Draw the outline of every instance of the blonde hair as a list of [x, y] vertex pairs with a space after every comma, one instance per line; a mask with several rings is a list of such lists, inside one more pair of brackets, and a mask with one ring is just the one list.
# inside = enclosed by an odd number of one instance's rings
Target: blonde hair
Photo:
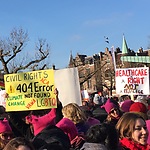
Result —
[[80, 106], [75, 103], [71, 103], [67, 104], [66, 106], [64, 106], [62, 110], [63, 116], [69, 119], [75, 123], [76, 124], [81, 122], [85, 122], [87, 119], [84, 113], [80, 107]]

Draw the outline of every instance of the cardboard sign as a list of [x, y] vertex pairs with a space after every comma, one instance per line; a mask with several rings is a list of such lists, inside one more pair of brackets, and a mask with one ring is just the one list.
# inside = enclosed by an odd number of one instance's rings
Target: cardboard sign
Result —
[[54, 70], [38, 70], [40, 71], [36, 71], [21, 73], [4, 75], [5, 85], [5, 89], [6, 91], [9, 95], [9, 97], [6, 102], [6, 111], [15, 111], [30, 110], [43, 109], [54, 108], [57, 106], [54, 91], [55, 88], [54, 83]]
[[142, 67], [138, 68], [130, 68], [120, 69], [116, 69], [115, 75], [116, 77], [116, 93], [118, 94], [127, 95], [125, 94], [142, 95], [149, 95], [149, 68], [147, 67]]
[[79, 81], [78, 72], [77, 68], [67, 68], [65, 69], [55, 70], [54, 74], [55, 80], [55, 84], [59, 92], [59, 100], [61, 101], [63, 106], [67, 105], [69, 103], [75, 103], [79, 105], [80, 107], [82, 104], [82, 103], [80, 91], [80, 86]]

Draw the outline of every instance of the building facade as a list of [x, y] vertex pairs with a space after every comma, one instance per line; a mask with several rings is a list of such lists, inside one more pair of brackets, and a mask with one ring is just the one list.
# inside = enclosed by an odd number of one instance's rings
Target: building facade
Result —
[[[136, 62], [122, 61], [121, 58], [123, 56], [130, 56], [128, 57], [137, 56], [150, 56], [150, 49], [146, 50], [144, 50], [141, 48], [139, 49], [137, 53], [129, 49], [128, 48], [128, 53], [124, 54], [122, 52], [120, 49], [121, 48], [116, 48], [113, 56], [112, 53], [107, 47], [105, 50], [105, 52], [101, 52], [92, 56], [83, 55], [77, 54], [75, 58], [73, 58], [72, 53], [70, 57], [69, 67], [77, 67], [78, 69], [80, 86], [81, 90], [87, 90], [89, 94], [90, 93], [101, 92], [102, 90], [104, 94], [107, 95], [111, 96], [111, 95], [115, 94], [115, 67], [118, 68], [128, 68], [139, 67], [143, 67], [145, 66], [150, 67], [150, 63], [142, 62]], [[115, 60], [115, 65], [114, 62], [114, 58]], [[112, 57], [114, 56], [115, 58]]]
[[90, 93], [100, 92], [104, 91], [108, 96], [108, 93], [111, 94], [110, 91], [112, 91], [114, 86], [114, 67], [111, 51], [107, 48], [106, 47], [105, 52], [101, 52], [92, 56], [83, 55], [77, 54], [75, 58], [74, 59], [71, 53], [69, 64], [69, 67], [77, 67], [78, 69], [80, 86], [81, 90], [87, 90], [89, 94]]

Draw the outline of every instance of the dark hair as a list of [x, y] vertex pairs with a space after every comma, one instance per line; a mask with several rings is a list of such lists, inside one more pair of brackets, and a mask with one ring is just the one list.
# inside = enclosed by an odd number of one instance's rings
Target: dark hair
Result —
[[0, 106], [0, 114], [2, 114], [7, 113], [5, 111], [5, 107], [1, 105]]
[[17, 137], [13, 139], [8, 142], [4, 149], [5, 150], [17, 150], [15, 149], [22, 145], [23, 146], [27, 146], [27, 147], [31, 149], [29, 150], [35, 150], [33, 146], [30, 141], [29, 141], [26, 139], [22, 137]]
[[107, 136], [106, 127], [102, 124], [100, 125], [95, 125], [89, 128], [86, 134], [86, 138], [85, 136], [86, 142], [93, 143], [100, 143], [104, 144], [105, 142], [105, 140]]
[[65, 148], [61, 145], [58, 143], [49, 143], [45, 145], [39, 149], [37, 150], [65, 150]]
[[90, 128], [87, 132], [86, 137], [86, 142], [93, 143], [97, 143], [104, 144], [107, 148], [109, 150], [118, 150], [119, 148], [119, 137], [116, 129], [114, 125], [112, 125], [109, 123], [103, 123], [99, 125], [95, 125]]
[[68, 135], [67, 135], [59, 128], [53, 125], [50, 125], [47, 127], [38, 134], [33, 138], [32, 142], [36, 150], [37, 149], [42, 149], [44, 147], [49, 147], [51, 145], [55, 146], [56, 145], [60, 146], [61, 147], [65, 149], [63, 150], [69, 150], [70, 146], [71, 148], [70, 141]]
[[106, 127], [107, 137], [105, 141], [105, 146], [106, 146], [108, 150], [118, 150], [119, 148], [119, 136], [117, 131], [114, 125], [110, 123], [104, 123], [102, 124]]

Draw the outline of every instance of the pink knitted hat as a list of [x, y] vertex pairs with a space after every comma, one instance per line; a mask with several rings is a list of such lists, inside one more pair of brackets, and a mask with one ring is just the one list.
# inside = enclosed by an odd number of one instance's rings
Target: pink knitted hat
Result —
[[123, 111], [125, 112], [129, 112], [130, 106], [135, 102], [133, 101], [129, 99], [130, 100], [126, 100], [122, 102], [120, 106]]
[[29, 123], [33, 125], [34, 133], [35, 136], [39, 133], [49, 125], [55, 125], [56, 111], [55, 107], [54, 109], [53, 107], [50, 112], [47, 114], [43, 116], [39, 117], [33, 115], [29, 116], [26, 117], [26, 119]]
[[104, 106], [103, 106], [108, 114], [109, 114], [112, 109], [114, 108], [118, 108], [119, 107], [112, 102], [110, 101], [112, 100], [108, 99]]
[[78, 133], [77, 129], [75, 125], [71, 120], [67, 118], [64, 118], [62, 119], [55, 125], [64, 131], [64, 134], [65, 132], [68, 136], [70, 140], [70, 141], [74, 139], [78, 134]]
[[8, 132], [12, 132], [12, 130], [7, 119], [3, 119], [5, 120], [0, 120], [0, 133]]

